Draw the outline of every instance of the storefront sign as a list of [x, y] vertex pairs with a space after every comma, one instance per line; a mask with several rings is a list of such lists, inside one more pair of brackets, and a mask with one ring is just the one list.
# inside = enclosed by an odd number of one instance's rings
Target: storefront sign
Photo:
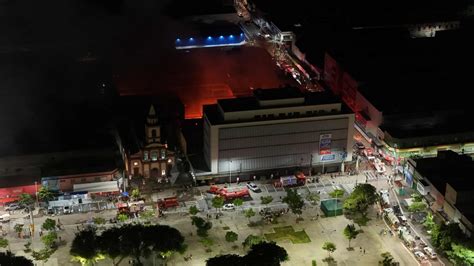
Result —
[[331, 154], [331, 148], [332, 134], [322, 134], [320, 135], [319, 148], [319, 153], [320, 155]]

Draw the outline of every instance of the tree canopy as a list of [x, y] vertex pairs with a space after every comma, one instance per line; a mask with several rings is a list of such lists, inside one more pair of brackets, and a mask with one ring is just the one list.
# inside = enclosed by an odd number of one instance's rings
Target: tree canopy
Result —
[[385, 252], [381, 254], [382, 259], [383, 260], [379, 261], [379, 265], [384, 266], [392, 266], [399, 265], [395, 262], [394, 261], [393, 257], [390, 252]]
[[48, 218], [43, 222], [42, 227], [42, 229], [49, 231], [55, 230], [56, 226], [56, 221], [52, 219]]
[[330, 242], [325, 242], [322, 247], [322, 249], [328, 251], [328, 255], [331, 256], [331, 255], [336, 249], [336, 245], [334, 243]]
[[198, 236], [205, 237], [207, 236], [207, 232], [212, 228], [212, 223], [208, 221], [205, 221], [203, 218], [195, 216], [191, 216], [192, 224], [196, 226]]
[[47, 202], [53, 199], [54, 199], [54, 195], [52, 191], [47, 187], [46, 186], [42, 186], [38, 192], [38, 195], [39, 199], [43, 200]]
[[270, 203], [273, 201], [273, 197], [271, 196], [261, 196], [261, 203], [265, 205], [269, 204]]
[[244, 262], [244, 258], [241, 256], [234, 254], [227, 254], [225, 255], [220, 255], [210, 258], [206, 261], [206, 265], [209, 266], [220, 266], [224, 265], [229, 266], [238, 266], [245, 265]]
[[224, 265], [229, 266], [238, 266], [242, 265], [249, 266], [253, 265], [266, 266], [278, 266], [284, 261], [288, 260], [288, 256], [287, 251], [283, 248], [279, 246], [274, 242], [258, 242], [260, 243], [253, 244], [247, 254], [243, 257], [238, 255], [233, 254], [225, 255], [221, 255], [208, 259], [206, 263], [207, 266], [220, 266]]
[[354, 189], [352, 193], [345, 199], [343, 206], [346, 215], [347, 215], [356, 221], [360, 225], [365, 223], [366, 219], [367, 211], [369, 206], [374, 204], [377, 201], [378, 197], [375, 187], [369, 184], [358, 184]]
[[287, 251], [283, 248], [279, 246], [274, 242], [263, 242], [256, 244], [252, 245], [249, 251], [245, 257], [245, 261], [253, 263], [250, 265], [259, 265], [278, 266], [282, 262], [288, 260], [288, 255]]
[[212, 207], [216, 208], [216, 210], [222, 208], [224, 204], [225, 201], [223, 197], [217, 196], [212, 199]]
[[349, 240], [349, 248], [351, 248], [350, 245], [351, 240], [356, 238], [360, 231], [356, 229], [354, 224], [348, 224], [345, 228], [343, 232], [344, 236]]
[[103, 257], [102, 254], [110, 257], [113, 261], [114, 265], [118, 265], [123, 259], [130, 256], [134, 258], [138, 264], [141, 264], [140, 258], [146, 258], [155, 251], [164, 258], [172, 252], [181, 250], [183, 246], [184, 238], [179, 231], [174, 228], [164, 225], [155, 225], [147, 226], [140, 224], [134, 224], [132, 225], [125, 225], [121, 227], [107, 229], [101, 235], [97, 236], [95, 231], [91, 229], [85, 230], [77, 234], [72, 244], [71, 253], [76, 259], [82, 263], [89, 263]]
[[232, 231], [227, 231], [229, 232], [226, 232], [225, 238], [227, 242], [234, 242], [238, 240], [238, 234]]
[[301, 215], [302, 213], [302, 209], [304, 205], [304, 202], [302, 198], [297, 192], [296, 190], [292, 189], [288, 189], [287, 191], [287, 195], [283, 198], [283, 202], [288, 204], [289, 207], [293, 213], [297, 215]]
[[29, 206], [33, 204], [34, 202], [34, 201], [33, 197], [29, 194], [25, 193], [21, 193], [18, 202], [21, 204], [19, 205]]
[[71, 245], [70, 253], [73, 257], [74, 260], [79, 261], [83, 265], [91, 264], [102, 258], [99, 253], [98, 238], [94, 229], [89, 228], [85, 230], [79, 231], [76, 235]]
[[0, 265], [11, 266], [21, 265], [22, 266], [32, 266], [34, 265], [32, 261], [22, 256], [15, 256], [12, 252], [8, 251], [6, 252], [0, 252]]

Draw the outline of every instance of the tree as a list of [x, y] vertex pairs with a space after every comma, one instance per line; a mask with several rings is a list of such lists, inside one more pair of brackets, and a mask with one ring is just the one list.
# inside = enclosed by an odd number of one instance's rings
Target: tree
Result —
[[2, 237], [0, 237], [0, 248], [5, 248], [9, 245], [9, 241], [6, 239]]
[[290, 189], [288, 190], [287, 191], [287, 195], [283, 198], [283, 202], [288, 204], [289, 208], [293, 211], [292, 212], [298, 216], [302, 214], [302, 209], [304, 205], [304, 202], [300, 195], [298, 194], [296, 190]]
[[261, 196], [261, 204], [267, 205], [273, 201], [273, 197], [271, 196]]
[[33, 251], [31, 255], [35, 261], [40, 261], [47, 262], [48, 260], [55, 251], [55, 249], [51, 249], [47, 247], [37, 251]]
[[434, 226], [431, 232], [431, 237], [433, 245], [445, 251], [450, 251], [452, 247], [452, 243], [463, 241], [465, 237], [457, 222], [455, 223], [453, 222], [447, 225], [443, 223], [439, 225]]
[[288, 255], [287, 251], [283, 248], [279, 246], [274, 242], [261, 242], [251, 246], [249, 251], [244, 258], [250, 265], [262, 265], [275, 266], [279, 266], [281, 262], [288, 260]]
[[225, 255], [220, 255], [210, 258], [206, 261], [206, 266], [220, 266], [224, 265], [229, 266], [239, 266], [244, 265], [244, 258], [238, 255], [234, 254], [227, 254]]
[[6, 252], [0, 252], [0, 265], [13, 265], [32, 266], [34, 265], [32, 261], [22, 256], [15, 256], [12, 252], [8, 251]]
[[256, 215], [255, 211], [251, 208], [249, 210], [248, 208], [245, 212], [245, 217], [247, 217], [250, 223], [250, 218]]
[[427, 206], [426, 205], [424, 202], [413, 202], [408, 208], [409, 211], [412, 212], [417, 212], [425, 210]]
[[101, 217], [95, 217], [93, 218], [94, 224], [101, 225], [106, 223], [106, 222], [105, 218]]
[[227, 231], [229, 232], [226, 232], [225, 238], [227, 242], [234, 242], [238, 240], [238, 234], [232, 231]]
[[129, 218], [130, 217], [126, 214], [122, 213], [118, 215], [117, 218], [120, 222], [124, 222], [128, 220]]
[[217, 196], [212, 199], [212, 207], [216, 208], [216, 210], [220, 210], [220, 208], [222, 208], [224, 204], [224, 198], [219, 196]]
[[330, 242], [325, 242], [323, 245], [322, 249], [328, 251], [328, 256], [331, 257], [331, 255], [336, 249], [336, 245], [334, 243]]
[[427, 217], [426, 215], [425, 219], [423, 223], [423, 226], [428, 230], [432, 230], [435, 225], [434, 218], [431, 212], [428, 212]]
[[14, 229], [17, 233], [19, 238], [21, 238], [21, 235], [23, 231], [23, 226], [25, 225], [21, 224], [15, 224]]
[[204, 220], [203, 218], [195, 216], [191, 216], [192, 224], [196, 226], [197, 228], [197, 232], [198, 236], [202, 237], [206, 237], [207, 235], [207, 231], [211, 229], [212, 227], [212, 223]]
[[53, 248], [55, 244], [56, 240], [58, 237], [56, 232], [54, 231], [50, 231], [52, 232], [49, 232], [45, 235], [41, 237], [41, 240], [47, 248]]
[[237, 207], [242, 206], [244, 202], [241, 198], [237, 198], [233, 200], [233, 204]]
[[306, 200], [308, 200], [313, 205], [317, 205], [317, 204], [320, 199], [320, 198], [319, 194], [312, 192], [311, 192], [306, 195]]
[[346, 215], [355, 221], [360, 225], [364, 225], [368, 220], [367, 215], [367, 211], [369, 206], [374, 204], [378, 200], [378, 195], [375, 187], [369, 184], [358, 184], [354, 189], [352, 193], [345, 199], [343, 206]]
[[30, 194], [25, 193], [21, 193], [23, 194], [20, 194], [19, 201], [18, 201], [20, 205], [27, 206], [29, 206], [33, 204], [34, 203], [34, 199], [33, 198]]
[[[129, 255], [128, 250], [124, 249], [120, 240], [121, 236], [120, 228], [111, 228], [104, 231], [98, 238], [100, 252], [109, 257], [112, 261], [113, 265], [119, 265], [122, 260]], [[117, 257], [119, 260], [116, 262]]]
[[38, 192], [38, 198], [42, 200], [47, 202], [53, 199], [54, 199], [54, 195], [52, 191], [47, 188], [49, 187], [45, 186], [42, 186]]
[[133, 189], [131, 195], [133, 199], [138, 199], [140, 196], [140, 192], [138, 188], [134, 188], [136, 189]]
[[451, 246], [451, 251], [447, 251], [448, 258], [457, 265], [474, 265], [474, 250], [470, 249], [463, 245], [459, 244], [452, 243]]
[[379, 265], [384, 266], [393, 266], [397, 265], [396, 261], [395, 263], [393, 257], [390, 252], [385, 252], [381, 254], [383, 260], [379, 261]]
[[249, 235], [244, 241], [243, 243], [242, 243], [244, 247], [250, 247], [256, 244], [263, 242], [264, 240], [262, 236]]
[[343, 197], [345, 192], [343, 191], [345, 190], [339, 189], [335, 189], [335, 190], [329, 193], [329, 195], [333, 198], [341, 198]]
[[70, 253], [74, 261], [78, 261], [83, 265], [90, 265], [104, 258], [99, 252], [98, 239], [97, 235], [95, 230], [90, 228], [85, 230], [79, 231], [76, 235], [71, 245]]
[[166, 259], [168, 257], [175, 251], [180, 251], [183, 247], [184, 238], [179, 231], [174, 228], [168, 226], [158, 225], [145, 226], [141, 224], [128, 224], [118, 228], [112, 228], [105, 231], [98, 237], [99, 249], [100, 252], [110, 257], [115, 265], [118, 265], [126, 257], [132, 256], [137, 262], [137, 264], [141, 265], [140, 259], [143, 257], [147, 257], [153, 253], [151, 252], [156, 252]]
[[195, 214], [199, 213], [199, 209], [195, 206], [194, 205], [189, 208], [189, 213], [192, 215], [197, 215]]
[[56, 226], [56, 221], [52, 219], [48, 218], [47, 218], [42, 225], [42, 229], [49, 231], [55, 230]]
[[350, 249], [350, 243], [352, 239], [355, 239], [360, 232], [360, 231], [355, 228], [354, 224], [348, 224], [345, 228], [343, 232], [344, 236], [349, 240], [349, 244], [348, 249]]
[[139, 215], [139, 217], [148, 221], [149, 221], [155, 217], [155, 211], [150, 209], [151, 210], [146, 210], [142, 211]]

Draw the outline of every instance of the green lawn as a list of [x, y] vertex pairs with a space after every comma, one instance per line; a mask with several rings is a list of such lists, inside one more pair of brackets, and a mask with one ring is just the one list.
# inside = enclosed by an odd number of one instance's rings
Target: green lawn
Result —
[[310, 238], [309, 237], [304, 230], [299, 231], [295, 232], [293, 227], [291, 226], [284, 226], [282, 227], [277, 227], [273, 228], [275, 232], [276, 233], [272, 233], [264, 234], [266, 239], [270, 241], [290, 240], [293, 244], [302, 243], [307, 243], [311, 242]]

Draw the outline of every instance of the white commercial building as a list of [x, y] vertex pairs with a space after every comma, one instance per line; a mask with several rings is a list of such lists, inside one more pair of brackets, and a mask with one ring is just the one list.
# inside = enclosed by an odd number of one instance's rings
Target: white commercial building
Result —
[[211, 175], [235, 175], [265, 170], [296, 168], [301, 168], [307, 171], [312, 168], [314, 172], [332, 172], [340, 170], [344, 161], [350, 161], [352, 157], [354, 122], [354, 114], [330, 93], [313, 92], [303, 93], [295, 88], [281, 88], [277, 89], [257, 89], [251, 97], [218, 100], [217, 104], [204, 106], [204, 114], [203, 118], [204, 158]]

